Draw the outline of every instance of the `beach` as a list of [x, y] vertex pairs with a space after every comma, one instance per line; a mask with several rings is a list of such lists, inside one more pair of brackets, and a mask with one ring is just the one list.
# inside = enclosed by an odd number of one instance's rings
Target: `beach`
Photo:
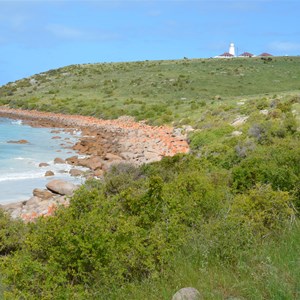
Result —
[[[114, 120], [104, 120], [93, 117], [76, 115], [68, 115], [36, 111], [31, 111], [15, 109], [11, 109], [7, 107], [0, 107], [0, 117], [4, 117], [21, 120], [35, 127], [50, 127], [54, 130], [58, 129], [66, 131], [82, 131], [78, 141], [71, 147], [79, 154], [68, 158], [63, 162], [74, 166], [74, 176], [82, 175], [79, 171], [76, 175], [76, 166], [85, 167], [90, 170], [84, 176], [91, 177], [100, 178], [112, 165], [122, 163], [130, 163], [136, 165], [158, 161], [165, 156], [172, 156], [178, 153], [187, 153], [189, 148], [184, 131], [165, 126], [152, 126], [148, 125], [144, 122], [135, 122], [132, 117], [124, 116]], [[58, 205], [68, 205], [68, 199], [69, 195], [59, 192], [51, 190], [48, 187], [43, 190], [35, 190], [32, 197], [26, 201], [1, 206], [10, 213], [14, 218], [20, 218], [24, 220], [33, 220], [37, 217], [43, 215], [51, 215]]]

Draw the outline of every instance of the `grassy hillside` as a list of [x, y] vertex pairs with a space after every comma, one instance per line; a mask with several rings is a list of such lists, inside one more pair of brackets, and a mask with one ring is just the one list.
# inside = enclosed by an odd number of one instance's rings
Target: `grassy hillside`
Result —
[[109, 171], [101, 181], [91, 179], [72, 196], [69, 208], [61, 207], [53, 217], [38, 219], [35, 223], [27, 224], [11, 219], [0, 210], [0, 298], [7, 299], [124, 299], [170, 300], [178, 289], [189, 286], [199, 289], [205, 299], [282, 299], [295, 300], [300, 298], [300, 266], [299, 262], [300, 244], [299, 216], [300, 204], [300, 114], [299, 57], [275, 57], [269, 62], [258, 58], [221, 60], [213, 59], [88, 65], [66, 67], [41, 74], [0, 87], [1, 103], [12, 107], [94, 115], [109, 118], [128, 114], [155, 124], [170, 123], [177, 125], [191, 124], [194, 130], [189, 133], [190, 153], [165, 158], [158, 162], [136, 167], [128, 164], [116, 166]]
[[46, 72], [5, 85], [0, 88], [0, 103], [27, 109], [35, 109], [75, 114], [91, 115], [103, 118], [115, 118], [121, 115], [133, 115], [137, 120], [146, 119], [150, 122], [157, 124], [174, 122], [193, 123], [199, 119], [199, 113], [203, 112], [209, 104], [209, 109], [221, 106], [228, 109], [239, 99], [258, 97], [275, 97], [284, 92], [296, 92], [300, 90], [299, 80], [300, 76], [300, 57], [274, 57], [270, 62], [260, 58], [242, 59], [201, 59], [169, 61], [149, 61], [126, 63], [114, 63], [73, 65]]

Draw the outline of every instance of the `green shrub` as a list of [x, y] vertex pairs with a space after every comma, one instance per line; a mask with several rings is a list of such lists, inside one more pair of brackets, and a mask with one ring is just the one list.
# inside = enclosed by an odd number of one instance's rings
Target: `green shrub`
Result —
[[240, 192], [251, 188], [257, 184], [255, 183], [263, 183], [267, 184], [270, 183], [275, 190], [278, 189], [285, 191], [294, 191], [298, 188], [300, 177], [300, 154], [298, 150], [299, 142], [295, 139], [291, 138], [282, 140], [277, 138], [275, 143], [267, 147], [265, 146], [257, 146], [248, 156], [235, 166], [232, 168], [233, 186]]
[[225, 126], [221, 126], [217, 128], [198, 131], [195, 132], [190, 135], [190, 145], [192, 149], [199, 149], [205, 145], [209, 144], [217, 140], [222, 138], [227, 135], [233, 131], [233, 128], [229, 125], [224, 125]]
[[285, 227], [295, 220], [295, 211], [293, 205], [293, 200], [294, 200], [288, 192], [278, 191], [274, 191], [270, 185], [262, 185], [258, 184], [252, 189], [243, 194], [236, 195], [233, 201], [228, 217], [229, 222], [237, 223], [240, 226], [250, 229], [255, 236], [260, 236], [262, 237], [275, 232]]
[[15, 220], [11, 220], [10, 216], [5, 212], [1, 209], [0, 210], [0, 255], [7, 255], [21, 248], [22, 243], [26, 229], [23, 225], [21, 221]]

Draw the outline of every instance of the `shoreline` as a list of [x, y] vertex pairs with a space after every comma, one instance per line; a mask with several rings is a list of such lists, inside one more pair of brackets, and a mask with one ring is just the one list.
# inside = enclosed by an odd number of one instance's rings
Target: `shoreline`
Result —
[[[171, 127], [165, 126], [151, 126], [144, 123], [146, 122], [135, 122], [132, 117], [123, 116], [115, 120], [104, 120], [93, 117], [77, 115], [67, 115], [55, 113], [42, 112], [33, 110], [32, 111], [16, 109], [0, 106], [0, 117], [15, 119], [19, 119], [34, 127], [49, 127], [55, 129], [60, 129], [68, 131], [76, 129], [82, 132], [77, 143], [71, 148], [79, 154], [87, 157], [79, 159], [77, 155], [67, 158], [65, 162], [75, 167], [80, 166], [87, 167], [90, 171], [89, 177], [100, 178], [113, 164], [126, 163], [130, 163], [135, 165], [139, 165], [161, 160], [165, 156], [173, 156], [178, 153], [189, 153], [189, 147], [185, 135]], [[9, 213], [13, 218], [20, 218], [26, 221], [33, 221], [36, 217], [52, 215], [57, 205], [68, 205], [68, 196], [54, 192], [51, 197], [48, 189], [42, 190], [34, 189], [33, 196], [29, 200], [3, 205], [0, 206]]]
[[[190, 150], [185, 136], [174, 132], [172, 127], [166, 126], [151, 126], [144, 123], [146, 122], [135, 122], [132, 117], [124, 116], [114, 120], [107, 120], [99, 119], [94, 117], [77, 115], [68, 115], [57, 113], [42, 112], [34, 110], [30, 110], [12, 109], [4, 106], [0, 106], [0, 117], [5, 117], [27, 121], [34, 126], [37, 124], [42, 127], [67, 127], [93, 130], [91, 131], [99, 130], [103, 132], [115, 133], [115, 135], [124, 136], [128, 135], [133, 138], [132, 142], [142, 142], [146, 143], [155, 139], [157, 139], [157, 144], [161, 143], [161, 147], [154, 147], [161, 156], [172, 156], [178, 153], [186, 153]], [[126, 141], [121, 138], [119, 142], [121, 145]], [[135, 138], [141, 138], [141, 141], [137, 141]], [[124, 144], [125, 148], [128, 147], [127, 143]]]

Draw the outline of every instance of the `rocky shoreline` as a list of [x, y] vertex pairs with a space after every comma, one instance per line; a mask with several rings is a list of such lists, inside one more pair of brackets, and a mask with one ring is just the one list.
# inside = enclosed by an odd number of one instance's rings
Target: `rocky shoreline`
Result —
[[[0, 109], [0, 117], [5, 117], [15, 119], [21, 119], [32, 126], [41, 127], [63, 128], [65, 130], [80, 130], [82, 134], [78, 141], [72, 148], [85, 157], [73, 156], [68, 158], [63, 162], [75, 166], [83, 166], [90, 170], [87, 176], [92, 177], [101, 177], [105, 171], [109, 169], [111, 165], [121, 163], [131, 163], [137, 165], [158, 161], [165, 156], [172, 156], [178, 153], [187, 153], [189, 149], [184, 130], [180, 130], [165, 126], [156, 127], [147, 125], [145, 122], [136, 122], [130, 117], [125, 116], [114, 120], [104, 120], [91, 117], [76, 115], [68, 115], [35, 111], [12, 109], [2, 106]], [[32, 196], [29, 200], [10, 204], [2, 205], [2, 208], [10, 213], [13, 218], [20, 218], [26, 221], [31, 221], [40, 216], [50, 216], [58, 205], [68, 205], [68, 198], [77, 187], [73, 186], [69, 183], [56, 182], [57, 186], [66, 185], [70, 187], [67, 193], [51, 189], [47, 183], [47, 189], [43, 190], [35, 189]], [[74, 167], [73, 176], [81, 175]]]

